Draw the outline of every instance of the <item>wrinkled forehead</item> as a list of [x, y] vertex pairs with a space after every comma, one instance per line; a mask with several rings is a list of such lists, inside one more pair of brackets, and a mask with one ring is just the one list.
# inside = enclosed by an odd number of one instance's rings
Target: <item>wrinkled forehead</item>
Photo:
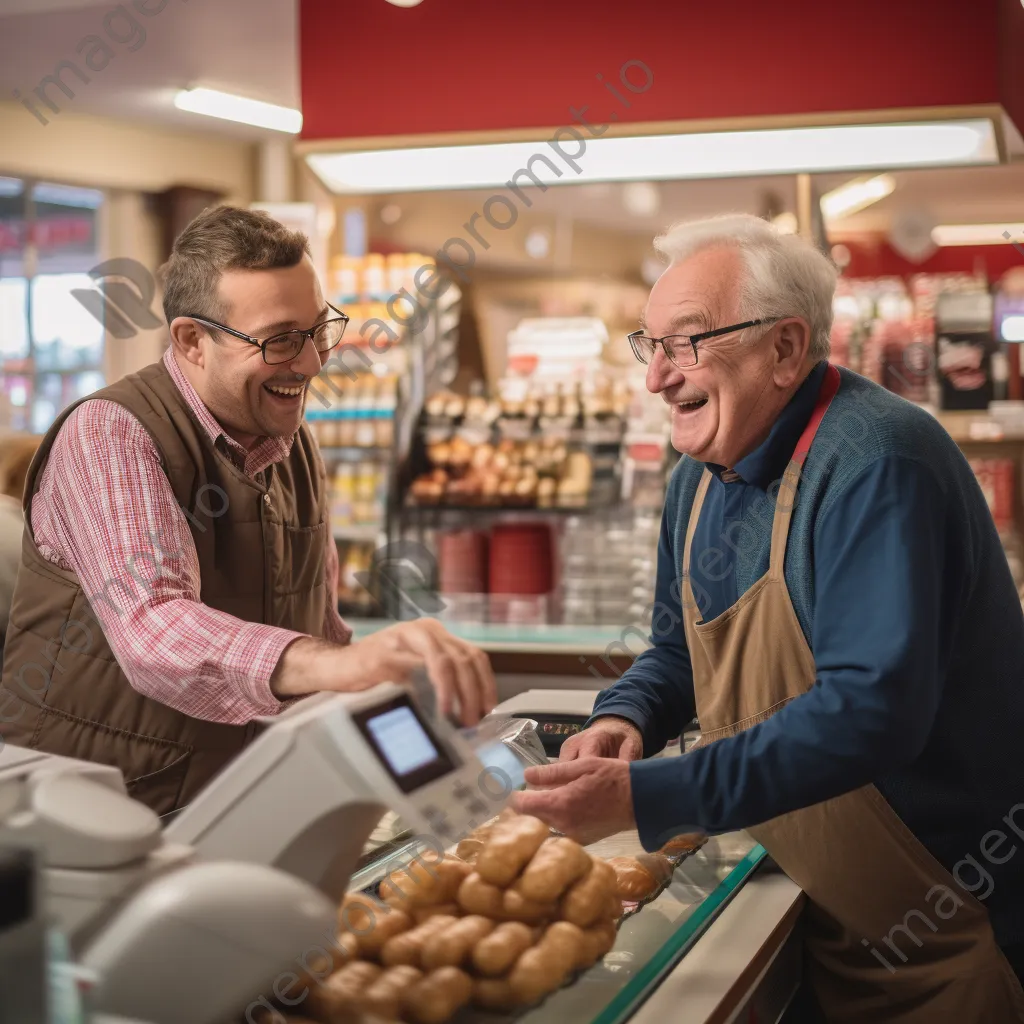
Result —
[[719, 246], [703, 250], [667, 268], [653, 287], [641, 317], [641, 323], [652, 335], [663, 336], [674, 333], [693, 334], [714, 329], [736, 321], [741, 312], [741, 294], [744, 270], [743, 260], [738, 250], [730, 246]]

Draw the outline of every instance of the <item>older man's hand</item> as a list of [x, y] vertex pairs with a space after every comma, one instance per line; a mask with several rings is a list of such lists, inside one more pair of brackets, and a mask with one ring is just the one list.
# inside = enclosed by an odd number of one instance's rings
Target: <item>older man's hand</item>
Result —
[[636, 725], [624, 718], [611, 715], [600, 718], [587, 728], [564, 742], [560, 749], [559, 761], [570, 761], [586, 757], [618, 758], [626, 761], [640, 759], [643, 755], [643, 737]]
[[561, 761], [553, 764], [527, 768], [525, 775], [530, 789], [512, 794], [513, 808], [521, 813], [535, 816], [584, 845], [617, 833], [635, 828], [629, 762], [612, 757], [583, 756], [571, 761]]

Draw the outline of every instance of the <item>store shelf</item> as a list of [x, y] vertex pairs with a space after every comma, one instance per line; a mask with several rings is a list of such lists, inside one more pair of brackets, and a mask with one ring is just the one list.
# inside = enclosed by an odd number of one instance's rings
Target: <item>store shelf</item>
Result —
[[372, 454], [376, 454], [382, 452], [390, 452], [393, 446], [380, 444], [368, 445], [349, 444], [351, 445], [320, 445], [319, 448], [322, 455], [326, 457], [342, 454], [359, 454], [363, 453]]
[[411, 504], [404, 506], [403, 511], [407, 513], [449, 512], [497, 515], [504, 514], [523, 513], [563, 515], [579, 515], [612, 510], [620, 505], [615, 503], [569, 506], [506, 505], [500, 506], [481, 504], [458, 505], [445, 503], [431, 504]]
[[1024, 443], [1024, 432], [1009, 429], [1000, 421], [984, 411], [937, 411], [932, 407], [921, 405], [920, 407], [932, 414], [946, 430], [957, 444], [981, 444]]

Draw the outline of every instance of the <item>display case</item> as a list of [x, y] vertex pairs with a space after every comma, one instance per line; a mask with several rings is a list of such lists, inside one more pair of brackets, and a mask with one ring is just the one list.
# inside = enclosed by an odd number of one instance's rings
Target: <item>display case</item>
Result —
[[[560, 1024], [565, 1021], [596, 1024], [616, 1024], [633, 1018], [639, 1008], [690, 953], [734, 897], [755, 874], [766, 858], [765, 850], [743, 831], [710, 838], [703, 847], [679, 863], [666, 887], [654, 899], [623, 918], [614, 947], [596, 965], [544, 1000], [539, 1006], [514, 1016], [522, 1024]], [[399, 823], [391, 816], [380, 825], [367, 847], [362, 868], [351, 878], [350, 891], [373, 891], [379, 881], [422, 851], [422, 846], [403, 837]], [[643, 853], [637, 832], [625, 832], [589, 846], [587, 851], [600, 857], [627, 856]], [[456, 1018], [462, 1024], [500, 1021], [503, 1016], [465, 1009]]]

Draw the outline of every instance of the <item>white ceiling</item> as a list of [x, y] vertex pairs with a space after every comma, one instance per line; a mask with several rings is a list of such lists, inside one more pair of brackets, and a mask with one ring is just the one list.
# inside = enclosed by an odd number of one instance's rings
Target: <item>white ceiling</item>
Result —
[[[124, 4], [146, 31], [146, 40], [135, 51], [108, 39], [116, 55], [104, 70], [91, 73], [88, 85], [64, 75], [76, 94], [73, 101], [50, 89], [64, 110], [131, 119], [254, 140], [281, 135], [176, 110], [171, 101], [176, 89], [200, 84], [291, 107], [299, 106], [297, 0], [167, 0], [162, 10], [146, 19]], [[727, 210], [763, 211], [765, 193], [775, 193], [785, 209], [795, 208], [794, 180], [790, 177], [659, 183], [660, 207], [650, 216], [638, 216], [625, 209], [622, 185], [554, 187], [535, 197], [536, 209], [552, 215], [561, 214], [603, 226], [650, 235], [675, 219]], [[844, 226], [853, 230], [884, 229], [894, 215], [922, 211], [942, 223], [989, 221], [1024, 226], [1024, 163], [992, 168], [896, 172], [897, 189], [890, 197], [848, 220]], [[76, 59], [76, 47], [90, 34], [111, 36], [103, 22], [115, 4], [90, 0], [0, 0], [0, 95], [10, 97], [16, 88], [26, 96], [64, 59]], [[834, 187], [847, 177], [830, 175], [816, 178], [820, 192]], [[160, 0], [147, 0], [148, 7], [158, 8]], [[358, 54], [361, 47], [349, 45], [349, 53]], [[383, 0], [346, 0], [365, 4]], [[401, 73], [390, 66], [384, 73]]]
[[[70, 100], [52, 86], [48, 92], [63, 110], [145, 121], [256, 140], [276, 134], [177, 110], [171, 101], [177, 89], [202, 85], [289, 107], [299, 107], [297, 0], [168, 0], [160, 10], [160, 0], [148, 0], [143, 6], [159, 12], [144, 18], [131, 3], [123, 4], [145, 31], [145, 40], [133, 51], [116, 39], [133, 42], [134, 30], [117, 17], [105, 27], [104, 20], [116, 5], [88, 0], [0, 0], [0, 95], [10, 97], [16, 88], [26, 97], [63, 60], [74, 60], [91, 80], [82, 84], [71, 71], [63, 75], [76, 96]], [[88, 35], [99, 35], [116, 54], [98, 73], [87, 70], [76, 49]]]

